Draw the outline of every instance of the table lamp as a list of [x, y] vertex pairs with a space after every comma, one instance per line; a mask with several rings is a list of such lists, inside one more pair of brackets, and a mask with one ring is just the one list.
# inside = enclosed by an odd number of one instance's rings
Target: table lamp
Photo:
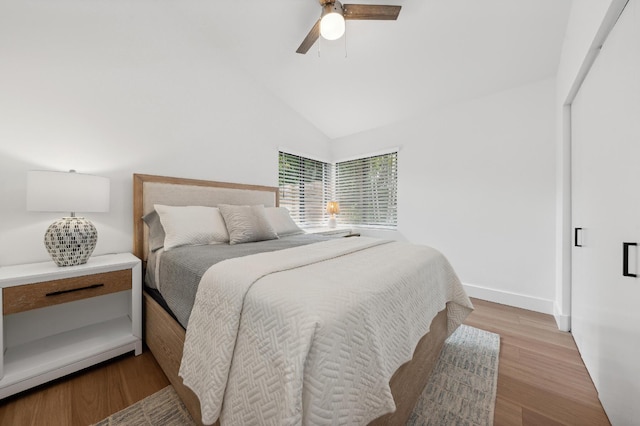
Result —
[[80, 173], [71, 170], [67, 172], [47, 171], [29, 171], [27, 177], [27, 211], [70, 212], [70, 216], [61, 218], [50, 225], [45, 234], [44, 241], [46, 249], [54, 262], [59, 266], [72, 266], [86, 263], [96, 246], [98, 233], [94, 225], [88, 220], [83, 217], [76, 217], [74, 212], [108, 212], [109, 208], [110, 183], [108, 178]]
[[331, 229], [336, 227], [336, 219], [335, 215], [340, 212], [339, 203], [336, 201], [328, 201], [326, 211], [331, 215], [329, 220], [328, 225]]

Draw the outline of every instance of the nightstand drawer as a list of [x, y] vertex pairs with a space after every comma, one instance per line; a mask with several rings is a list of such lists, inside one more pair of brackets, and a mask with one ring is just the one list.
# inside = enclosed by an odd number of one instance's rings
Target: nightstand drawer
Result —
[[87, 275], [76, 277], [3, 288], [3, 314], [6, 315], [78, 300], [132, 289], [132, 277], [131, 268], [117, 271]]

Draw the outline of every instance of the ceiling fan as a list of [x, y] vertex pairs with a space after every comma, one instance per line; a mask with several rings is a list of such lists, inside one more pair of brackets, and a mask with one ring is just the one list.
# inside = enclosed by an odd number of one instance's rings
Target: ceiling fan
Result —
[[335, 40], [339, 38], [344, 34], [345, 28], [345, 20], [396, 20], [400, 12], [401, 6], [380, 5], [348, 4], [343, 5], [337, 0], [319, 0], [322, 7], [322, 11], [321, 18], [317, 21], [299, 47], [296, 52], [304, 55], [316, 41], [321, 34], [323, 38], [330, 40]]

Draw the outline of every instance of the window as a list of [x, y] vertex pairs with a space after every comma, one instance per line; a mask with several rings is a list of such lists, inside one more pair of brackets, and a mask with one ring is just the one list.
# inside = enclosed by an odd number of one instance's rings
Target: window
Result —
[[280, 205], [289, 209], [291, 216], [300, 227], [324, 226], [329, 218], [325, 211], [327, 203], [331, 198], [333, 188], [332, 169], [332, 164], [280, 151], [279, 156], [279, 177]]
[[336, 163], [335, 168], [335, 190], [336, 198], [340, 204], [340, 213], [337, 218], [338, 223], [352, 225], [382, 228], [397, 228], [397, 151], [392, 153]]
[[327, 203], [332, 200], [339, 201], [340, 212], [337, 216], [338, 223], [345, 225], [393, 229], [397, 228], [397, 151], [395, 152], [331, 164], [280, 151], [279, 156], [279, 175], [280, 205], [288, 208], [292, 217], [301, 227], [324, 226], [328, 220], [326, 209]]

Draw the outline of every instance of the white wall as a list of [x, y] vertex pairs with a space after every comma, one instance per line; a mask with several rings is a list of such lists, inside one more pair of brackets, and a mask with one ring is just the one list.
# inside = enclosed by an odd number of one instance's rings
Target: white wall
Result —
[[[517, 182], [533, 176], [534, 193], [541, 192], [553, 170], [530, 170], [519, 154], [509, 151], [508, 141], [534, 141], [543, 148], [538, 155], [546, 157], [547, 142], [540, 143], [550, 121], [538, 108], [541, 96], [552, 90], [546, 82], [540, 94], [534, 85], [460, 105], [399, 125], [336, 141], [330, 154], [327, 138], [259, 86], [217, 47], [216, 31], [184, 15], [176, 3], [174, 13], [162, 14], [151, 0], [125, 2], [62, 0], [54, 2], [0, 0], [0, 218], [0, 265], [48, 259], [41, 240], [46, 228], [59, 214], [26, 212], [25, 195], [26, 171], [33, 169], [68, 170], [104, 175], [112, 179], [111, 212], [87, 215], [97, 225], [100, 237], [95, 254], [131, 250], [131, 173], [138, 172], [253, 183], [276, 184], [277, 147], [284, 146], [323, 158], [340, 157], [402, 144], [400, 231], [395, 237], [442, 245], [458, 265], [465, 282], [487, 288], [494, 299], [509, 293], [521, 294], [535, 306], [556, 298], [559, 314], [568, 316], [566, 266], [561, 252], [568, 242], [559, 238], [557, 295], [548, 293], [548, 266], [544, 261], [533, 277], [518, 270], [532, 260], [525, 255], [540, 251], [547, 234], [545, 219], [535, 219], [533, 226], [544, 231], [535, 238], [534, 245], [520, 244], [517, 235], [529, 235], [523, 220], [524, 234], [514, 223], [499, 221], [502, 209], [485, 209], [504, 193], [513, 195]], [[574, 3], [559, 70], [556, 107], [562, 104], [598, 28], [611, 6], [623, 0], [583, 0]], [[413, 175], [422, 176], [424, 186], [456, 174], [444, 167], [446, 158], [466, 164], [465, 178], [448, 184], [457, 186], [459, 198], [448, 200], [456, 210], [412, 198], [412, 188], [403, 183]], [[558, 168], [558, 235], [568, 234], [561, 219], [566, 216], [564, 185], [567, 169]], [[534, 128], [526, 133], [496, 117], [512, 115], [515, 104], [519, 110], [536, 109], [523, 128]], [[468, 157], [456, 158], [457, 137], [483, 141], [478, 146], [464, 140], [462, 155], [487, 144], [490, 149], [479, 152], [476, 161]], [[477, 249], [485, 239], [492, 246], [510, 246], [501, 263], [499, 254], [486, 264], [487, 249]], [[498, 177], [521, 160], [528, 174], [517, 174], [512, 188], [508, 179]], [[502, 151], [503, 169], [482, 168], [495, 151]], [[420, 154], [436, 168], [432, 171], [402, 165], [419, 160]], [[509, 212], [530, 204], [524, 194], [516, 194], [516, 199], [525, 203], [505, 206]], [[564, 162], [562, 140], [562, 125], [558, 124], [558, 159]], [[548, 208], [545, 195], [542, 205], [533, 205], [526, 217]], [[473, 132], [485, 119], [498, 125]], [[483, 227], [499, 223], [501, 232], [489, 232]], [[474, 212], [470, 218], [460, 213], [471, 206]], [[430, 157], [433, 149], [443, 160]], [[443, 229], [433, 221], [443, 219]], [[427, 212], [414, 211], [427, 205]], [[457, 236], [448, 241], [448, 232]], [[535, 102], [527, 108], [527, 98]], [[499, 273], [490, 272], [497, 264]]]
[[165, 13], [168, 6], [156, 9], [154, 1], [121, 2], [101, 1], [14, 1], [0, 0], [0, 213], [0, 265], [49, 260], [42, 239], [47, 226], [62, 214], [26, 212], [26, 174], [28, 170], [69, 170], [105, 176], [111, 178], [111, 204], [109, 213], [85, 214], [98, 228], [99, 239], [95, 254], [130, 251], [132, 246], [132, 176], [133, 172], [271, 185], [277, 185], [277, 147], [286, 146], [325, 158], [329, 157], [327, 138], [296, 113], [256, 84], [216, 47], [215, 32], [181, 16], [178, 2], [174, 13]]
[[338, 159], [399, 145], [399, 224], [397, 233], [386, 235], [436, 247], [447, 256], [465, 284], [470, 295], [539, 311], [551, 313], [554, 296], [555, 127], [554, 114], [555, 87], [553, 78], [454, 106], [435, 113], [425, 114], [413, 120], [333, 141], [331, 145], [333, 158]]

